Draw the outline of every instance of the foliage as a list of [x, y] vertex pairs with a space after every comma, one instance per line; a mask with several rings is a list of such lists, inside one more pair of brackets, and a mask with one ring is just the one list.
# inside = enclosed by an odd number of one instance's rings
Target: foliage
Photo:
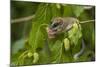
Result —
[[[53, 39], [49, 39], [46, 31], [46, 27], [51, 23], [51, 19], [57, 17], [73, 17], [78, 19], [79, 20], [85, 20], [94, 19], [94, 17], [90, 17], [91, 13], [90, 12], [90, 15], [88, 11], [92, 11], [90, 10], [95, 8], [91, 6], [93, 8], [88, 9], [88, 10], [83, 7], [87, 7], [85, 6], [74, 5], [62, 4], [41, 3], [38, 3], [38, 8], [35, 12], [35, 18], [34, 18], [32, 23], [32, 27], [27, 38], [21, 39], [16, 42], [14, 42], [12, 50], [11, 59], [11, 63], [17, 65], [30, 65], [43, 64], [60, 63], [64, 63], [84, 61], [91, 61], [95, 56], [94, 57], [95, 53], [94, 51], [95, 49], [95, 33], [94, 24], [93, 22], [89, 23], [87, 23], [81, 24], [80, 21], [78, 23], [74, 23], [73, 26], [73, 28], [67, 32], [63, 33], [59, 35], [55, 38]], [[82, 46], [82, 39], [84, 39], [85, 45], [86, 46], [84, 51], [81, 56], [80, 55], [78, 59], [73, 58], [75, 57], [73, 56], [80, 51]], [[21, 45], [25, 45], [23, 47], [17, 48], [15, 47], [19, 46], [19, 42], [21, 47]], [[14, 49], [16, 48], [17, 50]]]

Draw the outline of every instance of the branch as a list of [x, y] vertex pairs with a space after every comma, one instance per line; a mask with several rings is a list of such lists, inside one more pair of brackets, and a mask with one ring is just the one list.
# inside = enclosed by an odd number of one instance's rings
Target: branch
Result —
[[31, 15], [31, 16], [24, 17], [16, 19], [11, 20], [11, 23], [17, 23], [27, 21], [32, 19], [36, 16], [35, 15]]
[[[33, 15], [29, 16], [16, 19], [12, 19], [11, 22], [12, 23], [17, 23], [21, 22], [28, 21], [34, 18], [35, 16], [36, 15]], [[94, 22], [96, 20], [88, 20], [86, 21], [82, 21], [79, 23], [85, 23], [90, 22]]]
[[96, 20], [89, 20], [85, 21], [81, 21], [80, 23], [84, 23], [93, 22]]

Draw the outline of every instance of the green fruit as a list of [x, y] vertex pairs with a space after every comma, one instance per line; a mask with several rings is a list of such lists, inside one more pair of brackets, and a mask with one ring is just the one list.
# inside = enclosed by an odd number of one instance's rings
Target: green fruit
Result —
[[33, 55], [34, 58], [33, 63], [37, 63], [39, 59], [39, 55], [36, 51]]
[[[78, 42], [79, 40], [82, 37], [81, 26], [80, 25], [78, 26], [78, 24], [76, 23], [73, 24], [73, 28], [72, 29], [68, 31], [68, 37], [71, 40], [71, 43], [73, 43], [74, 45], [77, 45]], [[80, 26], [80, 27], [79, 27]]]
[[60, 4], [56, 4], [57, 8], [60, 9], [61, 8]]
[[32, 57], [32, 53], [30, 52], [29, 51], [27, 55], [29, 56], [27, 57]]
[[66, 39], [65, 37], [64, 42], [64, 46], [66, 51], [70, 49], [70, 43], [67, 37]]
[[78, 29], [78, 24], [76, 23], [74, 23], [73, 26], [75, 29]]

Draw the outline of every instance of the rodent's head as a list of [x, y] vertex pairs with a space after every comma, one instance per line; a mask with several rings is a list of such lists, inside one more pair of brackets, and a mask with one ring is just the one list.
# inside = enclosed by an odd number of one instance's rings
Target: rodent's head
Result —
[[56, 18], [55, 18], [50, 22], [52, 22], [48, 28], [47, 26], [47, 31], [49, 39], [50, 38], [55, 38], [55, 34], [56, 35], [61, 32], [63, 27], [62, 28], [63, 24], [63, 19], [60, 17]]
[[79, 21], [75, 18], [69, 17], [62, 17], [64, 18], [60, 17], [56, 17], [58, 18], [53, 18], [55, 19], [51, 20], [51, 24], [48, 26], [46, 30], [47, 30], [48, 36], [50, 38], [55, 38], [56, 35], [60, 33], [68, 31], [72, 28], [74, 23], [78, 22]]

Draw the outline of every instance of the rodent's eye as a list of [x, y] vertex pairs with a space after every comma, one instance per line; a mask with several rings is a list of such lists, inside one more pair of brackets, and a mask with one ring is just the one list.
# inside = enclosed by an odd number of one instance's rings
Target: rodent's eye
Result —
[[54, 28], [58, 26], [60, 24], [58, 23], [54, 23], [52, 26], [52, 28]]

